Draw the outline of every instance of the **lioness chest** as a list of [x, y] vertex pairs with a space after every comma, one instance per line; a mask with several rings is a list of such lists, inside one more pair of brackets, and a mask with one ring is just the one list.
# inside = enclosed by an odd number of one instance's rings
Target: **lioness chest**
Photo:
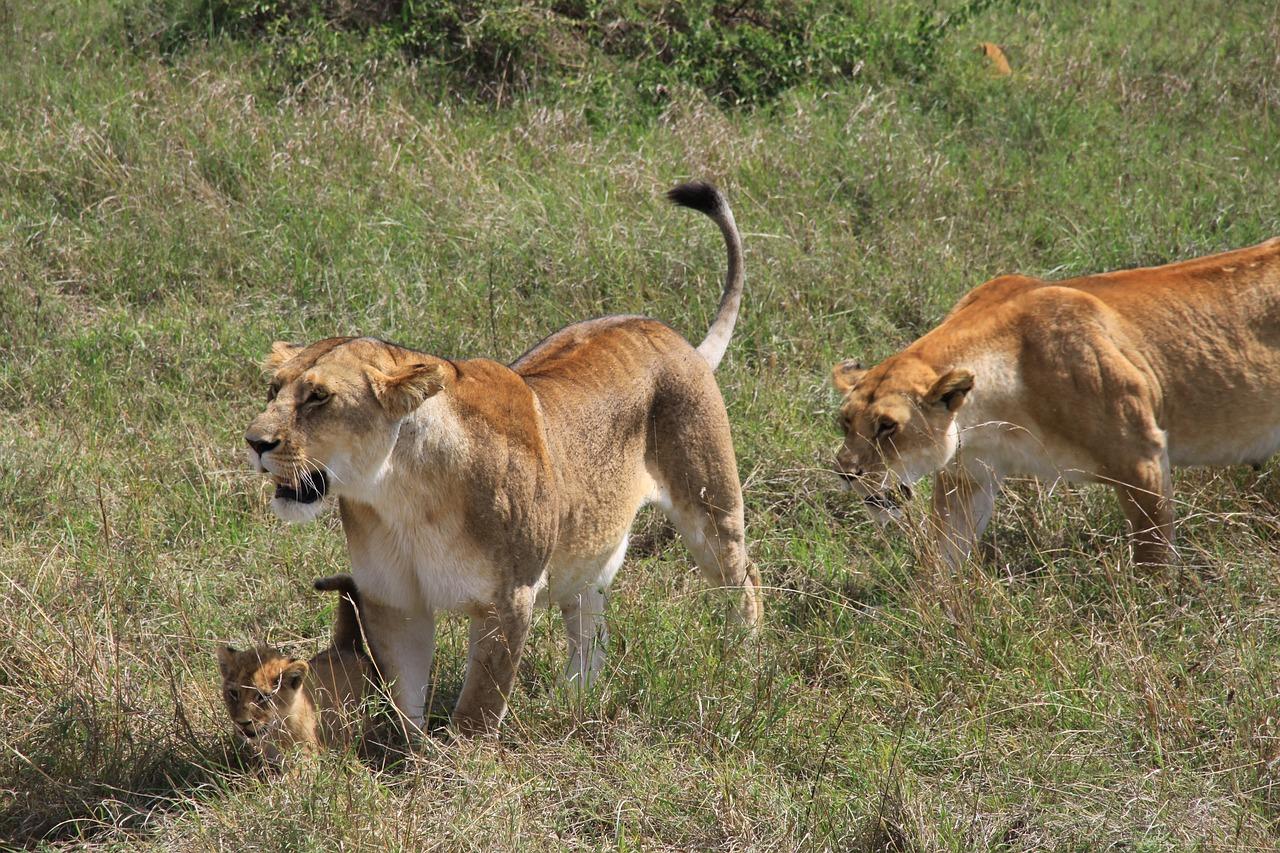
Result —
[[342, 513], [352, 564], [352, 573], [364, 597], [381, 604], [408, 611], [420, 611], [429, 609], [466, 610], [492, 602], [498, 590], [499, 572], [465, 527], [461, 513], [445, 513], [431, 519], [397, 517], [398, 513], [385, 513], [363, 505], [343, 502]]

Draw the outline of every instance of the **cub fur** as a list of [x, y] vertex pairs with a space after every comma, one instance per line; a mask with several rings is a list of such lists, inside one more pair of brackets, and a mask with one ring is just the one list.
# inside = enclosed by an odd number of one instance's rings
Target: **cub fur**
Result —
[[567, 680], [586, 685], [604, 666], [606, 592], [624, 557], [630, 526], [640, 506], [652, 502], [665, 511], [711, 584], [734, 591], [740, 621], [754, 627], [761, 616], [758, 573], [747, 563], [741, 490], [725, 407], [713, 373], [729, 344], [743, 290], [742, 244], [728, 203], [711, 185], [691, 182], [669, 192], [672, 202], [702, 212], [718, 225], [726, 242], [728, 268], [719, 309], [707, 335], [697, 349], [656, 319], [614, 315], [579, 323], [552, 334], [508, 366], [487, 359], [449, 360], [371, 338], [330, 338], [307, 346], [276, 343], [266, 363], [272, 377], [267, 407], [246, 430], [250, 464], [277, 483], [272, 507], [286, 521], [316, 518], [329, 497], [337, 499], [355, 578], [361, 588], [369, 642], [403, 715], [421, 727], [432, 662], [436, 611], [462, 612], [471, 618], [467, 671], [451, 722], [459, 733], [492, 732], [503, 718], [535, 602], [558, 606], [568, 634]]
[[362, 639], [359, 594], [351, 575], [339, 575], [314, 581], [316, 590], [340, 592], [332, 645], [306, 662], [265, 647], [238, 651], [225, 645], [216, 649], [222, 678], [222, 697], [237, 732], [269, 761], [278, 761], [291, 746], [312, 752], [323, 746], [340, 746], [350, 743], [361, 703], [374, 673]]
[[939, 326], [897, 354], [866, 371], [852, 360], [835, 365], [832, 382], [843, 397], [839, 420], [846, 439], [837, 457], [838, 468], [879, 521], [893, 512], [896, 492], [934, 473], [932, 524], [942, 556], [953, 566], [968, 555], [989, 522], [1001, 480], [1012, 475], [1109, 484], [1119, 496], [1138, 564], [1165, 564], [1175, 558], [1171, 467], [1259, 463], [1280, 448], [1280, 237], [1255, 246], [1164, 266], [1104, 273], [1055, 282], [1007, 275], [987, 282], [963, 297]]

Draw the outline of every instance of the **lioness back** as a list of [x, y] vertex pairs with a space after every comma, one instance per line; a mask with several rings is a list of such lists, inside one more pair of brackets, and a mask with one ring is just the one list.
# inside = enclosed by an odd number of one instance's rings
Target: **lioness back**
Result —
[[[722, 399], [711, 368], [690, 343], [664, 323], [644, 317], [620, 316], [582, 322], [568, 327], [542, 341], [511, 365], [535, 394], [548, 426], [548, 440], [583, 473], [598, 480], [598, 465], [609, 465], [611, 458], [624, 458], [623, 447], [643, 446], [650, 438], [643, 427], [654, 406], [684, 408], [691, 418], [707, 405], [723, 409]], [[593, 424], [609, 424], [609, 429], [586, 429]]]

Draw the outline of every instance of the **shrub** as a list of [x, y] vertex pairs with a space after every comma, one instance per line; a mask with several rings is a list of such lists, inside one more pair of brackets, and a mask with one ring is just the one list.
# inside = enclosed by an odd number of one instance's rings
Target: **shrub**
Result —
[[174, 50], [193, 40], [220, 37], [268, 41], [276, 66], [294, 82], [324, 71], [344, 73], [365, 71], [398, 56], [430, 65], [459, 90], [499, 98], [549, 82], [571, 83], [603, 76], [633, 85], [642, 98], [658, 103], [676, 86], [695, 86], [725, 105], [759, 105], [804, 82], [830, 86], [850, 77], [867, 60], [882, 61], [899, 72], [925, 75], [933, 65], [937, 45], [950, 30], [992, 5], [996, 0], [964, 0], [945, 13], [937, 4], [915, 11], [893, 25], [841, 0], [424, 0], [122, 0], [125, 28], [132, 43]]

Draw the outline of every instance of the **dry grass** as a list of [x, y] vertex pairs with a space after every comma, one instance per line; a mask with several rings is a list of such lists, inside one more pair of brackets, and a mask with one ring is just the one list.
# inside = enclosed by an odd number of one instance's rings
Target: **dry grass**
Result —
[[[835, 442], [826, 370], [839, 356], [882, 357], [928, 328], [965, 289], [1001, 271], [1056, 275], [1167, 260], [1247, 244], [1280, 232], [1279, 18], [1266, 4], [1100, 4], [988, 12], [946, 42], [941, 69], [928, 79], [858, 78], [830, 92], [795, 92], [761, 113], [725, 113], [695, 93], [679, 93], [658, 121], [601, 116], [576, 93], [544, 93], [501, 109], [434, 102], [415, 69], [392, 70], [373, 81], [317, 78], [292, 95], [265, 84], [251, 47], [225, 43], [165, 59], [120, 51], [110, 9], [94, 3], [40, 13], [0, 2], [3, 45], [22, 45], [0, 77], [0, 633], [0, 843], [172, 849], [546, 849], [1083, 850], [1274, 849], [1280, 790], [1276, 469], [1180, 474], [1177, 487], [1186, 566], [1168, 578], [1138, 576], [1126, 563], [1117, 510], [1107, 492], [1024, 482], [1005, 490], [987, 558], [946, 579], [920, 569], [917, 516], [900, 531], [876, 531], [824, 473]], [[721, 374], [747, 490], [752, 553], [770, 587], [767, 629], [756, 647], [726, 653], [719, 601], [705, 593], [680, 544], [647, 514], [611, 602], [614, 642], [604, 683], [584, 698], [551, 689], [564, 653], [556, 619], [539, 616], [510, 722], [499, 742], [456, 745], [431, 737], [409, 756], [334, 755], [279, 779], [263, 778], [235, 752], [218, 705], [213, 643], [264, 638], [309, 655], [324, 643], [332, 604], [306, 584], [345, 565], [337, 521], [289, 529], [268, 516], [263, 486], [241, 467], [239, 436], [263, 393], [255, 364], [271, 341], [367, 331], [440, 353], [510, 358], [561, 323], [606, 312], [648, 312], [696, 338], [713, 310], [722, 260], [718, 234], [658, 201], [666, 186], [695, 174], [723, 184], [747, 235], [748, 293], [744, 317]], [[445, 624], [438, 658], [441, 705], [461, 679], [462, 625]], [[1015, 73], [993, 80], [971, 46], [986, 39], [1005, 47]]]

